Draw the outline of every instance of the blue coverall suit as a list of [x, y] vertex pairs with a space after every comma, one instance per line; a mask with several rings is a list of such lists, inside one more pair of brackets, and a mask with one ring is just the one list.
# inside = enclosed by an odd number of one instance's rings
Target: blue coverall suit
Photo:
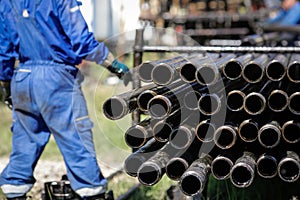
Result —
[[286, 11], [282, 9], [280, 9], [275, 17], [267, 20], [266, 24], [271, 24], [275, 23], [279, 25], [288, 25], [286, 26], [300, 24], [300, 2], [297, 2], [293, 7]]
[[[13, 104], [12, 145], [12, 150], [9, 163], [3, 171], [0, 178], [0, 184], [3, 192], [10, 198], [24, 194], [30, 190], [35, 182], [33, 171], [42, 152], [52, 132], [66, 164], [67, 174], [73, 188], [80, 196], [88, 196], [103, 192], [107, 182], [103, 176], [97, 163], [91, 131], [93, 124], [89, 118], [85, 100], [80, 87], [83, 77], [80, 72], [75, 66], [85, 59], [101, 64], [106, 58], [109, 52], [104, 43], [98, 43], [88, 29], [86, 23], [79, 9], [79, 3], [75, 0], [0, 0], [0, 81], [11, 81], [11, 88]], [[15, 59], [20, 61], [18, 67], [14, 69]]]

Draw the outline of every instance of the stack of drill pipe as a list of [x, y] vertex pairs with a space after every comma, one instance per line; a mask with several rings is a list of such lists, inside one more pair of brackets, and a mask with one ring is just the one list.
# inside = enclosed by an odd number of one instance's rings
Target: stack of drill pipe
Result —
[[300, 55], [295, 53], [258, 53], [248, 52], [235, 54], [219, 52], [203, 54], [197, 53], [180, 55], [165, 59], [142, 63], [139, 67], [139, 74], [141, 81], [148, 83], [138, 89], [111, 97], [104, 104], [103, 108], [105, 116], [112, 120], [118, 120], [138, 108], [147, 117], [139, 123], [129, 127], [125, 133], [125, 141], [128, 146], [137, 150], [128, 156], [124, 163], [124, 169], [129, 176], [136, 177], [141, 184], [148, 186], [152, 186], [158, 183], [164, 175], [173, 180], [177, 181], [182, 192], [191, 197], [204, 191], [209, 173], [216, 179], [221, 180], [229, 179], [235, 187], [242, 188], [250, 187], [257, 175], [267, 180], [278, 177], [284, 182], [293, 183], [299, 179], [300, 173], [299, 145], [300, 135]]

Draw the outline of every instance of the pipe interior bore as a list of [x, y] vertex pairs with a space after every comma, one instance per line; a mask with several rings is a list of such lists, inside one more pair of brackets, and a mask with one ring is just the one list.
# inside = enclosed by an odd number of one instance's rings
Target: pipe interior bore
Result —
[[299, 141], [300, 141], [300, 126], [298, 124], [294, 123], [286, 123], [283, 127], [283, 133], [282, 133], [285, 140], [291, 143], [295, 143]]
[[180, 128], [178, 129], [173, 131], [170, 137], [170, 141], [171, 145], [172, 145], [176, 148], [180, 149], [184, 148], [188, 145], [189, 145], [191, 140], [190, 135], [190, 134], [187, 130]]
[[281, 111], [285, 109], [288, 104], [288, 99], [287, 95], [284, 95], [286, 94], [279, 92], [275, 92], [277, 93], [273, 93], [269, 96], [269, 100], [268, 101], [270, 109], [274, 110], [275, 111]]
[[229, 148], [233, 145], [235, 141], [235, 136], [231, 129], [227, 129], [223, 128], [225, 129], [217, 129], [214, 139], [217, 145], [221, 148]]
[[173, 130], [171, 126], [169, 124], [162, 122], [158, 122], [153, 128], [153, 132], [154, 136], [156, 139], [157, 140], [163, 142], [168, 140]]
[[254, 123], [250, 121], [247, 122], [242, 124], [241, 125], [239, 129], [239, 134], [241, 138], [241, 139], [247, 142], [251, 142], [256, 140], [258, 136], [258, 130], [259, 132], [258, 126]]
[[294, 82], [300, 82], [300, 63], [296, 62], [298, 63], [295, 63], [289, 66], [288, 71], [288, 76], [290, 79], [291, 80]]
[[230, 110], [235, 111], [241, 110], [243, 107], [244, 96], [243, 93], [237, 92], [232, 92], [234, 93], [230, 93], [227, 97], [227, 106]]
[[115, 119], [119, 118], [124, 115], [126, 104], [125, 106], [123, 102], [116, 98], [111, 98], [105, 102], [103, 106], [104, 114], [110, 119]]
[[212, 164], [212, 172], [214, 176], [218, 179], [223, 179], [229, 176], [233, 163], [227, 158], [218, 158], [220, 159], [215, 159]]
[[186, 94], [184, 97], [184, 103], [185, 107], [191, 110], [194, 110], [198, 108], [197, 105], [197, 103], [201, 96], [198, 92], [194, 91], [191, 91], [187, 93]]
[[138, 172], [138, 178], [141, 183], [145, 185], [149, 185], [150, 186], [158, 182], [160, 175], [160, 169], [158, 169], [153, 165], [144, 165], [143, 167], [142, 165]]
[[198, 193], [202, 187], [202, 184], [198, 177], [193, 174], [192, 174], [185, 176], [181, 181], [181, 188], [184, 193], [188, 195], [193, 195]]
[[207, 115], [211, 115], [216, 113], [217, 112], [218, 112], [220, 104], [219, 99], [214, 95], [205, 95], [200, 98], [198, 103], [200, 104], [198, 106], [201, 113]]
[[279, 172], [280, 178], [288, 182], [292, 182], [296, 181], [299, 177], [299, 163], [297, 163], [297, 161], [290, 159], [291, 160], [287, 160], [284, 162], [280, 163]]
[[188, 82], [190, 82], [195, 81], [196, 77], [195, 76], [196, 70], [195, 66], [192, 63], [188, 63], [182, 66], [180, 71], [180, 75], [183, 81]]
[[166, 167], [166, 172], [169, 178], [170, 177], [172, 179], [179, 179], [183, 174], [186, 170], [188, 166], [186, 162], [181, 159], [174, 159], [170, 161]]
[[266, 73], [270, 80], [277, 81], [277, 80], [281, 80], [284, 76], [286, 71], [285, 72], [285, 67], [279, 62], [273, 62], [269, 64], [266, 70]]
[[169, 109], [169, 105], [168, 104], [164, 99], [160, 98], [154, 98], [156, 99], [152, 99], [149, 103], [148, 110], [151, 116], [155, 118], [160, 118], [165, 117], [168, 113]]
[[253, 63], [246, 65], [244, 68], [243, 73], [243, 77], [249, 82], [253, 83], [257, 82], [262, 78], [263, 74], [263, 72], [261, 68], [258, 64]]
[[139, 147], [143, 145], [145, 143], [147, 134], [142, 128], [133, 127], [128, 129], [125, 135], [125, 142], [126, 142], [128, 146], [133, 147]]
[[276, 158], [270, 157], [266, 157], [262, 159], [260, 159], [257, 163], [257, 169], [260, 176], [265, 177], [272, 177], [276, 175], [277, 171], [277, 163], [275, 159]]
[[196, 134], [197, 138], [201, 141], [206, 142], [212, 141], [214, 136], [215, 128], [211, 123], [201, 123], [197, 126], [196, 130]]
[[246, 111], [253, 115], [259, 114], [264, 110], [265, 106], [265, 102], [263, 98], [264, 97], [262, 97], [258, 95], [249, 95], [251, 96], [247, 96], [244, 103]]
[[231, 175], [231, 179], [234, 185], [236, 185], [238, 187], [243, 187], [248, 186], [252, 179], [253, 179], [251, 171], [250, 172], [247, 166], [248, 165], [239, 165], [232, 170]]
[[132, 176], [136, 176], [138, 172], [139, 167], [143, 164], [143, 162], [139, 157], [135, 156], [132, 156], [128, 157], [125, 161], [124, 166], [124, 170], [125, 168], [126, 173]]
[[300, 92], [296, 92], [298, 93], [294, 93], [290, 98], [289, 107], [290, 105], [290, 110], [295, 114], [299, 115], [300, 113]]
[[268, 128], [261, 130], [261, 131], [259, 135], [259, 139], [260, 143], [264, 145], [265, 147], [269, 147], [269, 148], [273, 147], [279, 142], [280, 138], [280, 131], [275, 128]]
[[234, 80], [240, 77], [242, 72], [242, 67], [238, 62], [234, 61], [230, 61], [224, 66], [223, 70], [223, 74], [224, 72], [225, 76], [232, 80]]
[[174, 70], [172, 70], [169, 66], [164, 64], [160, 64], [153, 69], [152, 74], [152, 78], [153, 82], [159, 85], [165, 85], [171, 82], [174, 75]]
[[203, 85], [209, 85], [213, 83], [216, 79], [216, 75], [217, 77], [215, 70], [213, 70], [213, 66], [209, 66], [211, 65], [207, 66], [204, 66], [198, 69], [196, 73], [196, 78], [199, 83]]
[[138, 100], [137, 102], [140, 109], [144, 111], [145, 111], [149, 108], [147, 108], [149, 101], [155, 96], [152, 92], [148, 91], [150, 92], [144, 92], [139, 95]]
[[151, 75], [152, 71], [154, 67], [151, 63], [147, 62], [146, 62], [141, 65], [140, 66], [138, 69], [138, 74], [141, 80], [148, 82], [152, 80]]

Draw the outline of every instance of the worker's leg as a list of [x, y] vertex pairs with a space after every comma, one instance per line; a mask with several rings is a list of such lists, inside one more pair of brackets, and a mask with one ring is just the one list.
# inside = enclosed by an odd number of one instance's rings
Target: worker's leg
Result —
[[10, 157], [9, 163], [3, 171], [0, 178], [0, 184], [3, 191], [6, 195], [9, 198], [21, 196], [28, 192], [35, 182], [33, 175], [33, 171], [45, 145], [48, 141], [50, 134], [42, 119], [36, 109], [35, 103], [31, 96], [31, 87], [32, 75], [29, 69], [25, 69], [19, 68], [15, 74], [12, 81], [12, 97], [14, 108], [13, 112], [12, 139], [12, 151]]
[[44, 85], [34, 92], [36, 97], [41, 97], [37, 103], [41, 110], [44, 120], [53, 134], [60, 150], [64, 158], [66, 164], [68, 179], [70, 180], [72, 188], [81, 196], [90, 196], [105, 192], [107, 183], [106, 179], [103, 177], [97, 162], [91, 130], [93, 125], [89, 118], [86, 103], [80, 87], [83, 78], [79, 71], [76, 77], [76, 68], [72, 68], [71, 66], [65, 66], [63, 69], [60, 65], [55, 67], [47, 68], [38, 68], [37, 71], [40, 75], [36, 76], [35, 85], [42, 81]]

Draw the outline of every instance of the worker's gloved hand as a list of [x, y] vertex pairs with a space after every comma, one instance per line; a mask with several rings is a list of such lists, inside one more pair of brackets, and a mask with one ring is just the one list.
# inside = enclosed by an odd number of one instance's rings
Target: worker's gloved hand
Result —
[[12, 102], [10, 88], [10, 82], [8, 81], [0, 81], [0, 100], [6, 104], [11, 110], [12, 108]]
[[125, 64], [121, 62], [116, 59], [115, 58], [111, 65], [107, 67], [108, 70], [116, 75], [121, 79], [123, 79], [124, 83], [124, 84], [126, 87], [131, 80], [132, 82], [132, 78], [131, 73], [129, 69]]

